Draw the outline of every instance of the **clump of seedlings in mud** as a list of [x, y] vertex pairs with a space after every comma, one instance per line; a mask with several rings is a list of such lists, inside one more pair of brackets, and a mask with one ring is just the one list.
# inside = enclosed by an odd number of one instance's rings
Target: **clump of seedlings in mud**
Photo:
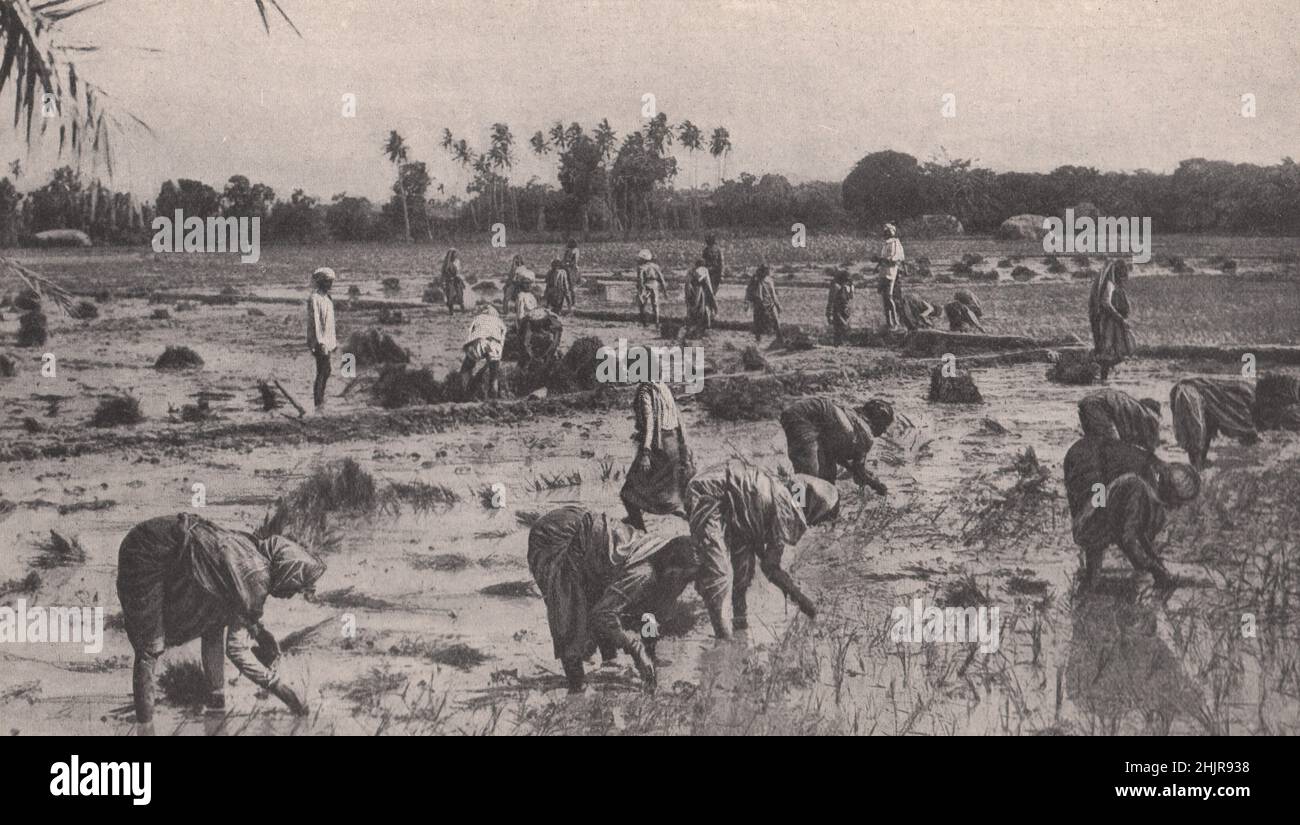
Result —
[[1055, 530], [1058, 492], [1052, 485], [1050, 470], [1039, 461], [1033, 448], [1028, 446], [1017, 457], [1011, 466], [998, 469], [996, 476], [1015, 475], [1011, 488], [1002, 491], [987, 475], [976, 478], [978, 493], [965, 510], [966, 519], [961, 528], [963, 543], [968, 546], [979, 544], [986, 547], [996, 543], [1020, 540], [1048, 529]]
[[1089, 385], [1100, 379], [1100, 367], [1090, 349], [1079, 349], [1063, 349], [1055, 353], [1055, 359], [1046, 372], [1047, 379], [1056, 383], [1071, 385]]
[[18, 369], [17, 362], [9, 356], [0, 354], [0, 377], [4, 378], [8, 378], [16, 376]]
[[945, 365], [937, 365], [931, 369], [928, 400], [935, 403], [983, 403], [983, 399], [971, 373], [965, 370], [957, 370], [951, 375], [946, 374]]
[[47, 343], [49, 337], [48, 328], [48, 320], [39, 307], [28, 311], [20, 316], [17, 343], [19, 347], [32, 347], [41, 346]]
[[70, 538], [54, 530], [50, 530], [50, 536], [41, 543], [38, 548], [39, 554], [34, 563], [36, 567], [43, 569], [81, 565], [86, 561], [87, 555], [86, 550], [78, 539], [74, 537]]
[[435, 485], [418, 480], [410, 482], [392, 482], [386, 490], [384, 509], [396, 511], [398, 502], [409, 504], [416, 513], [431, 512], [443, 507], [452, 505], [460, 501], [460, 496], [454, 489], [441, 485]]
[[122, 426], [131, 426], [139, 423], [144, 420], [139, 400], [131, 395], [125, 394], [118, 396], [114, 396], [101, 400], [90, 421], [90, 426], [100, 428], [110, 428]]
[[173, 706], [190, 707], [204, 704], [210, 694], [210, 689], [207, 678], [200, 663], [191, 658], [164, 660], [157, 682], [160, 691], [165, 701]]
[[533, 492], [540, 492], [582, 485], [581, 471], [576, 469], [567, 473], [557, 473], [552, 475], [540, 474], [529, 482], [525, 488]]
[[205, 362], [200, 355], [192, 349], [186, 346], [167, 346], [164, 351], [155, 362], [154, 367], [159, 370], [182, 370], [202, 368]]
[[411, 353], [397, 344], [392, 336], [372, 328], [362, 332], [354, 332], [348, 339], [344, 351], [355, 356], [359, 366], [375, 364], [408, 364], [411, 360]]
[[280, 535], [293, 539], [319, 552], [329, 552], [339, 548], [342, 539], [329, 522], [330, 516], [367, 515], [374, 513], [382, 502], [378, 486], [374, 478], [353, 459], [348, 458], [333, 462], [317, 469], [313, 474], [290, 493], [280, 499], [254, 534], [259, 538]]

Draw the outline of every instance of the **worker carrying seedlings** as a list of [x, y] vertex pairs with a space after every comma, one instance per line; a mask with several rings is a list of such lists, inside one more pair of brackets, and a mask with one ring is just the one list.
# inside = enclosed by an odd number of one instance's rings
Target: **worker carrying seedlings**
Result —
[[314, 288], [307, 302], [307, 345], [315, 360], [316, 369], [313, 390], [314, 407], [318, 413], [324, 407], [326, 386], [331, 373], [331, 355], [337, 348], [334, 304], [329, 294], [336, 279], [334, 271], [326, 266], [314, 270], [311, 280]]
[[986, 332], [979, 320], [982, 316], [982, 308], [976, 296], [967, 290], [962, 289], [956, 292], [953, 300], [944, 306], [944, 313], [948, 321], [950, 331], [957, 332]]
[[856, 410], [847, 409], [825, 397], [807, 397], [789, 404], [780, 414], [780, 422], [786, 437], [788, 454], [795, 472], [819, 478], [835, 484], [840, 466], [846, 467], [860, 486], [868, 486], [880, 495], [887, 494], [887, 487], [866, 468], [865, 459], [874, 442], [874, 438], [883, 434], [895, 420], [892, 405], [880, 400], [870, 400]]
[[800, 474], [786, 482], [771, 473], [741, 459], [735, 459], [696, 474], [687, 485], [686, 506], [700, 566], [695, 586], [705, 603], [717, 638], [731, 638], [734, 629], [743, 630], [748, 628], [746, 594], [752, 579], [756, 559], [765, 576], [810, 617], [816, 616], [816, 607], [781, 566], [785, 546], [796, 544], [809, 527], [834, 517], [838, 510], [839, 496], [834, 485], [812, 476]]
[[1160, 402], [1150, 398], [1136, 399], [1123, 391], [1106, 388], [1089, 393], [1078, 404], [1079, 419], [1084, 435], [1117, 439], [1154, 452], [1159, 444], [1159, 436], [1161, 407]]
[[1200, 479], [1195, 469], [1186, 464], [1163, 462], [1145, 449], [1111, 438], [1084, 436], [1068, 450], [1064, 460], [1064, 477], [1072, 521], [1072, 533], [1075, 541], [1085, 554], [1084, 586], [1092, 584], [1101, 568], [1105, 550], [1116, 544], [1137, 571], [1151, 573], [1160, 589], [1171, 589], [1175, 582], [1154, 550], [1154, 538], [1164, 526], [1168, 508], [1177, 507], [1195, 498], [1199, 491]]
[[463, 348], [464, 354], [460, 373], [463, 385], [468, 389], [478, 374], [486, 368], [487, 375], [483, 392], [484, 397], [500, 398], [499, 378], [500, 366], [505, 337], [505, 326], [495, 307], [489, 303], [482, 303], [478, 308], [469, 328]]
[[[629, 654], [648, 688], [655, 687], [654, 659], [641, 636], [640, 618], [645, 614], [661, 615], [674, 602], [696, 573], [695, 551], [690, 537], [636, 533], [601, 514], [573, 504], [546, 513], [530, 529], [527, 557], [529, 569], [543, 595], [556, 659], [561, 661], [570, 692], [582, 692], [584, 685], [584, 661], [599, 649], [604, 660], [612, 660], [620, 650]], [[635, 631], [627, 629], [628, 620], [634, 623]]]
[[1170, 404], [1175, 436], [1178, 446], [1186, 451], [1193, 467], [1200, 469], [1207, 465], [1208, 446], [1219, 433], [1234, 437], [1244, 444], [1253, 444], [1259, 441], [1253, 414], [1255, 400], [1255, 388], [1248, 380], [1240, 378], [1214, 377], [1192, 377], [1178, 381], [1170, 390]]
[[637, 446], [637, 452], [619, 495], [627, 512], [626, 523], [640, 530], [646, 530], [643, 513], [647, 512], [659, 515], [677, 514], [685, 517], [684, 493], [686, 483], [694, 473], [693, 457], [688, 446], [681, 414], [671, 390], [666, 383], [658, 381], [639, 382], [633, 399], [634, 425], [633, 438]]
[[258, 539], [253, 534], [225, 529], [192, 514], [184, 513], [142, 521], [127, 534], [119, 549], [117, 589], [124, 616], [126, 633], [134, 651], [133, 690], [137, 723], [150, 724], [154, 713], [154, 668], [165, 649], [201, 638], [202, 664], [209, 688], [207, 709], [224, 709], [224, 653], [246, 677], [284, 702], [296, 715], [308, 712], [302, 698], [278, 677], [274, 667], [280, 651], [276, 639], [261, 623], [266, 597], [289, 598], [298, 594], [310, 596], [326, 565], [296, 543], [278, 535]]
[[636, 283], [639, 324], [644, 325], [646, 321], [646, 310], [648, 306], [652, 313], [654, 325], [658, 327], [660, 322], [659, 304], [667, 287], [664, 276], [649, 249], [643, 249], [638, 252], [637, 259]]

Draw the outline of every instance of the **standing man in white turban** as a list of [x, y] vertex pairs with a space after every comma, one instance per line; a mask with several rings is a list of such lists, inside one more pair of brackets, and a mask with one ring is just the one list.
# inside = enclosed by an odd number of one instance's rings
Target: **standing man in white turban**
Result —
[[334, 307], [330, 292], [336, 277], [334, 271], [326, 266], [313, 271], [312, 280], [314, 288], [307, 303], [307, 345], [316, 361], [316, 372], [313, 390], [313, 398], [316, 411], [320, 411], [324, 406], [326, 385], [331, 372], [331, 355], [337, 348]]
[[899, 325], [898, 315], [895, 299], [895, 290], [898, 273], [905, 256], [901, 242], [897, 237], [897, 229], [894, 224], [888, 223], [884, 225], [886, 237], [877, 260], [880, 273], [878, 287], [882, 297], [882, 302], [887, 327], [891, 330], [897, 329]]

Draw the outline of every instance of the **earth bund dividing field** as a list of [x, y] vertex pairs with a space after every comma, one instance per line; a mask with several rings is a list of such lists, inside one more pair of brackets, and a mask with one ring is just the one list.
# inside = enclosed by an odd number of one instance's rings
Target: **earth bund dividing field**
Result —
[[[72, 646], [8, 645], [0, 651], [0, 728], [23, 733], [129, 733], [130, 658], [114, 587], [117, 545], [136, 521], [193, 508], [194, 484], [205, 485], [204, 516], [223, 524], [255, 526], [279, 498], [323, 464], [352, 458], [381, 485], [418, 481], [455, 495], [437, 506], [397, 505], [334, 521], [341, 539], [315, 601], [271, 601], [266, 624], [291, 642], [283, 672], [309, 696], [312, 715], [297, 720], [227, 667], [229, 713], [205, 718], [176, 694], [158, 710], [157, 730], [184, 733], [681, 732], [1020, 733], [1131, 732], [1295, 733], [1300, 722], [1296, 666], [1296, 499], [1300, 486], [1300, 438], [1272, 431], [1255, 447], [1216, 441], [1200, 500], [1172, 513], [1159, 549], [1183, 584], [1167, 602], [1154, 597], [1114, 550], [1100, 590], [1081, 598], [1061, 476], [1061, 457], [1079, 433], [1075, 403], [1088, 389], [1047, 383], [1041, 354], [971, 362], [984, 405], [942, 405], [926, 402], [928, 361], [875, 346], [764, 351], [767, 374], [832, 372], [824, 391], [847, 402], [883, 396], [911, 421], [883, 437], [871, 454], [873, 470], [891, 489], [883, 498], [841, 479], [845, 511], [834, 524], [813, 529], [789, 554], [794, 575], [823, 608], [815, 623], [796, 614], [760, 575], [751, 593], [751, 629], [742, 643], [715, 643], [696, 595], [688, 591], [659, 644], [660, 690], [643, 693], [626, 657], [594, 674], [587, 696], [567, 697], [524, 557], [529, 516], [570, 501], [618, 514], [621, 477], [632, 457], [629, 394], [565, 406], [555, 398], [491, 416], [475, 405], [437, 413], [377, 408], [361, 382], [335, 376], [327, 414], [298, 421], [291, 408], [263, 411], [255, 384], [274, 377], [299, 401], [310, 400], [311, 360], [303, 343], [300, 272], [239, 284], [234, 302], [194, 302], [229, 285], [196, 277], [149, 301], [178, 263], [122, 253], [54, 263], [60, 282], [75, 289], [113, 282], [96, 320], [77, 321], [51, 313], [51, 341], [39, 351], [13, 348], [14, 314], [0, 321], [0, 348], [19, 359], [19, 373], [0, 382], [0, 604], [100, 605], [108, 618], [104, 650], [93, 657]], [[1133, 281], [1135, 324], [1148, 355], [1120, 367], [1111, 386], [1164, 400], [1173, 381], [1192, 372], [1239, 374], [1234, 347], [1294, 345], [1300, 332], [1296, 281], [1285, 278], [1158, 274]], [[417, 300], [434, 267], [413, 259], [396, 296], [381, 288], [390, 267], [370, 268], [366, 253], [333, 265], [362, 289], [356, 310], [339, 294], [339, 338], [376, 326], [381, 302], [402, 306], [406, 323], [381, 327], [439, 377], [457, 364], [466, 318]], [[1070, 278], [1058, 283], [976, 284], [993, 332], [1038, 337], [1086, 336], [1086, 285]], [[701, 468], [737, 454], [773, 469], [787, 461], [777, 421], [723, 420], [697, 396], [681, 395], [685, 420]], [[919, 597], [928, 604], [999, 609], [998, 650], [983, 654], [971, 643], [897, 642], [890, 638], [891, 613]], [[663, 344], [648, 331], [614, 318], [629, 308], [579, 293], [580, 315], [565, 318], [565, 344], [582, 335]], [[823, 336], [824, 295], [820, 265], [779, 277], [789, 320]], [[125, 391], [141, 400], [143, 423], [101, 432], [87, 425], [100, 398]], [[751, 336], [728, 328], [701, 342], [709, 375], [732, 372]], [[1047, 473], [1040, 494], [1004, 513], [991, 505], [1012, 490], [1028, 448]], [[184, 344], [203, 356], [202, 369], [167, 373], [151, 366], [167, 346]], [[85, 559], [52, 557], [49, 530], [80, 539]], [[854, 324], [876, 323], [876, 294], [862, 290]], [[198, 423], [181, 421], [180, 408], [207, 398], [213, 415]], [[166, 654], [177, 675], [198, 656], [196, 644]], [[928, 282], [915, 290], [938, 301], [955, 286]], [[724, 320], [746, 319], [739, 300], [723, 299]], [[1165, 410], [1163, 456], [1178, 459]], [[55, 377], [40, 375], [42, 353], [58, 357]], [[1280, 356], [1259, 368], [1295, 370], [1295, 360]], [[685, 523], [662, 517], [653, 526], [685, 533]], [[482, 493], [499, 484], [505, 495], [497, 507]], [[1257, 621], [1255, 637], [1240, 632], [1247, 612]], [[670, 291], [668, 313], [680, 313], [680, 295]]]

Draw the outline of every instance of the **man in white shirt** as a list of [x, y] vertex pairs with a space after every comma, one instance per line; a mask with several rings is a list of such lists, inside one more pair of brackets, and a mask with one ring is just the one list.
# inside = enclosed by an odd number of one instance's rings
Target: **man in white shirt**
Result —
[[462, 384], [467, 390], [471, 388], [482, 364], [486, 365], [487, 377], [482, 386], [484, 398], [500, 398], [499, 372], [506, 332], [504, 324], [495, 307], [488, 302], [479, 306], [469, 328], [463, 347], [464, 357], [460, 371]]
[[307, 344], [316, 361], [316, 375], [313, 388], [314, 405], [318, 413], [324, 406], [326, 385], [331, 372], [331, 353], [337, 349], [334, 306], [329, 294], [336, 277], [334, 271], [327, 267], [320, 267], [311, 275], [314, 289], [307, 303]]
[[886, 237], [878, 258], [880, 277], [878, 285], [882, 298], [882, 304], [885, 314], [886, 325], [891, 330], [897, 329], [899, 325], [898, 314], [895, 300], [897, 276], [901, 265], [905, 258], [904, 251], [901, 242], [897, 237], [897, 230], [895, 225], [886, 223], [884, 227]]

